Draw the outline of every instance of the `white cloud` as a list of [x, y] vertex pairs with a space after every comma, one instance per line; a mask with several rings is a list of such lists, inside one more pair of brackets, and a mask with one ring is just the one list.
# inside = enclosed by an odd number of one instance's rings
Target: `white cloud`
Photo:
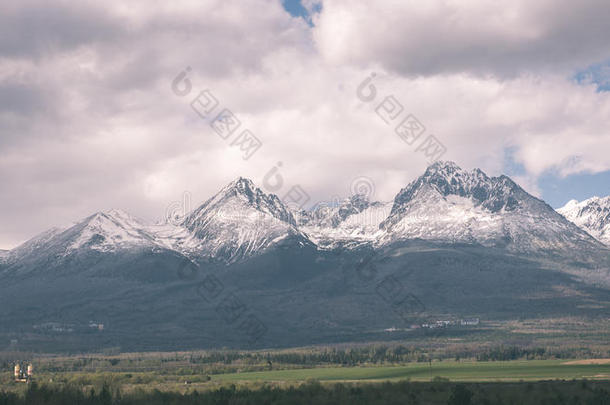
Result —
[[406, 1], [391, 0], [375, 2], [347, 0], [332, 0], [324, 3], [323, 11], [316, 21], [314, 36], [321, 53], [326, 59], [336, 64], [352, 63], [367, 66], [372, 60], [381, 63], [386, 69], [402, 74], [412, 76], [462, 72], [503, 77], [534, 71], [558, 71], [569, 72], [606, 58], [610, 50], [610, 26], [607, 22], [610, 15], [610, 6], [605, 0], [587, 0], [578, 2], [544, 0], [535, 2], [520, 0], [500, 3], [484, 0], [458, 1], [454, 0]]
[[[312, 27], [283, 11], [279, 1], [251, 0], [243, 1], [172, 2], [153, 7], [147, 2], [104, 2], [102, 7], [87, 2], [23, 2], [0, 14], [0, 26], [24, 27], [30, 19], [42, 22], [19, 47], [0, 41], [0, 151], [0, 225], [0, 246], [11, 246], [49, 227], [79, 219], [95, 211], [117, 207], [149, 219], [160, 219], [167, 205], [189, 190], [196, 204], [241, 174], [258, 182], [280, 161], [284, 186], [278, 193], [281, 197], [293, 184], [300, 184], [316, 202], [337, 194], [348, 195], [351, 180], [362, 175], [374, 179], [377, 198], [389, 199], [424, 169], [427, 158], [402, 141], [373, 110], [385, 96], [394, 95], [408, 113], [414, 114], [447, 148], [446, 157], [467, 168], [480, 167], [492, 174], [502, 173], [506, 148], [514, 149], [514, 158], [527, 169], [521, 179], [528, 190], [537, 194], [536, 177], [551, 167], [563, 173], [608, 170], [610, 93], [597, 93], [594, 86], [581, 86], [567, 79], [572, 66], [583, 66], [608, 53], [606, 41], [598, 40], [606, 28], [597, 23], [608, 7], [591, 12], [594, 2], [583, 3], [580, 10], [572, 10], [574, 23], [566, 6], [551, 9], [548, 3], [512, 3], [504, 7], [478, 2], [425, 2], [407, 7], [393, 0], [373, 8], [366, 2], [325, 2]], [[188, 102], [206, 87], [263, 142], [263, 147], [248, 161], [193, 112]], [[191, 66], [192, 93], [182, 99], [171, 92], [170, 83], [185, 66]], [[366, 104], [356, 97], [356, 87], [374, 70], [378, 99]], [[69, 11], [41, 17], [46, 9], [54, 7]]]

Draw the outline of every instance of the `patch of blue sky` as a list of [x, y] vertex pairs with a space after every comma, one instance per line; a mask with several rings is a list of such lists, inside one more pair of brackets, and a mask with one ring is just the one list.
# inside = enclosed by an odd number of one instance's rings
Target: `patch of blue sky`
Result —
[[[548, 170], [538, 177], [537, 183], [542, 195], [542, 199], [554, 208], [559, 208], [565, 205], [569, 201], [573, 199], [580, 201], [596, 196], [601, 197], [610, 195], [610, 171], [606, 171], [597, 173], [581, 173], [563, 176], [556, 170]], [[509, 148], [505, 150], [503, 166], [503, 171], [508, 177], [513, 177], [526, 175], [526, 170], [523, 165], [518, 162], [514, 159], [514, 149]]]
[[574, 75], [574, 79], [577, 83], [585, 85], [596, 84], [598, 92], [610, 91], [610, 59], [590, 66], [578, 72]]
[[310, 26], [313, 26], [312, 14], [318, 13], [321, 9], [321, 5], [319, 2], [311, 1], [311, 5], [308, 7], [304, 6], [301, 0], [282, 0], [282, 4], [284, 8], [291, 16], [303, 18]]

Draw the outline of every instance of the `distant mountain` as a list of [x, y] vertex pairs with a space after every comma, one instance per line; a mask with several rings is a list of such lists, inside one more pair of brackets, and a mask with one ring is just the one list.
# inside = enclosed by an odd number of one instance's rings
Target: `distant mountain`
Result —
[[26, 260], [34, 260], [51, 255], [56, 258], [65, 257], [80, 251], [87, 250], [108, 253], [117, 252], [123, 250], [129, 250], [147, 248], [151, 249], [157, 246], [151, 233], [146, 230], [146, 226], [125, 212], [113, 209], [106, 212], [98, 212], [65, 229], [53, 228], [40, 234], [11, 251], [9, 258], [12, 262], [18, 262]]
[[[489, 321], [573, 316], [582, 319], [607, 317], [610, 299], [610, 250], [585, 231], [524, 190], [506, 176], [490, 177], [479, 170], [465, 171], [449, 161], [432, 164], [423, 175], [401, 190], [391, 202], [374, 202], [360, 194], [307, 211], [291, 212], [277, 196], [263, 192], [248, 179], [238, 178], [176, 223], [146, 224], [119, 209], [96, 213], [65, 229], [50, 229], [0, 257], [0, 346], [18, 336], [23, 350], [78, 351], [120, 346], [125, 350], [152, 350], [218, 347], [265, 347], [353, 341], [411, 338], [421, 332], [410, 327], [426, 320], [467, 316]], [[605, 234], [606, 217], [591, 214], [605, 212], [601, 204], [571, 209]], [[73, 333], [59, 334], [39, 329], [39, 325], [49, 322], [65, 323]], [[87, 325], [93, 319], [105, 323], [104, 332], [90, 330]], [[388, 336], [387, 328], [401, 327], [406, 331]], [[252, 343], [252, 329], [264, 332]]]
[[112, 274], [130, 278], [155, 280], [167, 277], [160, 266], [151, 265], [151, 261], [182, 260], [186, 259], [181, 254], [158, 243], [155, 236], [149, 231], [148, 227], [126, 213], [117, 209], [94, 214], [65, 229], [54, 228], [42, 233], [14, 249], [10, 252], [2, 272], [20, 279], [31, 277], [55, 278], [72, 275], [103, 277]]
[[579, 202], [576, 200], [571, 200], [563, 207], [557, 210], [561, 214], [569, 220], [589, 233], [603, 243], [610, 246], [610, 196], [602, 198], [595, 197]]
[[[413, 240], [468, 244], [505, 248], [512, 252], [541, 253], [582, 252], [603, 247], [599, 242], [540, 200], [530, 195], [506, 176], [489, 177], [480, 170], [466, 171], [451, 162], [438, 162], [428, 168], [425, 173], [398, 193], [393, 202], [373, 202], [363, 195], [354, 195], [340, 202], [331, 204], [320, 203], [314, 210], [291, 212], [276, 195], [265, 193], [248, 179], [240, 178], [228, 184], [214, 196], [190, 213], [178, 224], [147, 225], [119, 209], [96, 213], [67, 229], [52, 229], [39, 235], [10, 252], [5, 262], [17, 263], [40, 256], [64, 257], [80, 250], [109, 253], [132, 250], [167, 250], [195, 259], [204, 258], [225, 263], [247, 260], [278, 244], [316, 247], [320, 249], [355, 248], [364, 244], [379, 247], [400, 241]], [[590, 201], [586, 207], [577, 203], [567, 216], [577, 216], [586, 230], [601, 238], [608, 233], [608, 204], [602, 206], [605, 200]]]
[[294, 218], [277, 196], [265, 194], [249, 180], [240, 178], [225, 187], [217, 194], [188, 215], [180, 225], [169, 224], [151, 225], [145, 224], [123, 211], [114, 209], [94, 214], [66, 229], [53, 228], [33, 238], [7, 254], [7, 261], [18, 264], [23, 262], [48, 261], [50, 257], [63, 258], [79, 253], [91, 252], [108, 254], [121, 252], [146, 250], [151, 251], [167, 250], [191, 257], [212, 259], [228, 263], [249, 257], [287, 238], [293, 238], [295, 243], [310, 244], [309, 240], [297, 229]]
[[560, 215], [543, 201], [533, 197], [506, 176], [489, 177], [480, 170], [466, 171], [451, 162], [437, 162], [428, 168], [424, 174], [397, 194], [389, 217], [380, 224], [385, 233], [381, 238], [382, 245], [399, 240], [421, 239], [440, 242], [478, 244], [491, 247], [502, 247], [514, 252], [530, 253], [543, 252], [549, 253], [570, 252], [580, 249], [597, 249], [602, 247], [599, 242]]

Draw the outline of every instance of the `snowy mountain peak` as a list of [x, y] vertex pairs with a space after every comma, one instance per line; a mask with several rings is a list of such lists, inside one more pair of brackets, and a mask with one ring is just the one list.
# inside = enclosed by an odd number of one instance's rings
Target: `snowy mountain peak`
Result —
[[109, 210], [101, 212], [103, 214], [109, 217], [120, 219], [128, 220], [137, 221], [137, 220], [124, 210], [114, 208]]
[[610, 245], [610, 196], [601, 198], [596, 196], [581, 202], [574, 200], [569, 201], [565, 206], [557, 210], [561, 214], [566, 218], [592, 235], [606, 245]]
[[261, 251], [278, 241], [290, 236], [295, 236], [302, 239], [306, 238], [297, 230], [295, 220], [292, 214], [276, 195], [265, 193], [250, 180], [241, 177], [226, 186], [218, 193], [186, 217], [182, 224], [200, 243], [197, 248], [205, 254], [231, 262], [239, 259], [247, 255]]
[[610, 196], [602, 197], [595, 196], [580, 202], [575, 199], [569, 201], [565, 206], [559, 209], [581, 209], [586, 211], [591, 209], [598, 210], [603, 210], [609, 206], [610, 206]]
[[67, 228], [53, 228], [40, 234], [12, 250], [9, 256], [10, 260], [16, 261], [34, 259], [39, 256], [43, 258], [45, 254], [56, 259], [80, 252], [98, 252], [113, 253], [125, 250], [139, 249], [144, 247], [151, 248], [155, 245], [152, 235], [146, 230], [146, 226], [122, 210], [110, 210], [93, 214]]
[[441, 197], [455, 196], [471, 200], [474, 205], [494, 212], [515, 210], [522, 199], [526, 199], [530, 196], [508, 177], [504, 176], [490, 178], [484, 172], [479, 169], [468, 171], [462, 169], [453, 162], [436, 162], [428, 168], [424, 174], [399, 192], [395, 198], [390, 218], [381, 225], [387, 227], [395, 223], [408, 211], [411, 201], [417, 200], [419, 196], [430, 193], [437, 194]]
[[428, 166], [424, 175], [431, 174], [437, 174], [450, 173], [461, 172], [464, 170], [455, 163], [456, 162], [451, 161], [438, 161]]
[[402, 239], [422, 239], [446, 242], [475, 243], [489, 246], [506, 247], [514, 251], [563, 250], [585, 246], [594, 246], [598, 243], [583, 231], [564, 219], [545, 203], [527, 193], [507, 176], [490, 177], [478, 169], [470, 171], [463, 170], [453, 162], [437, 162], [429, 167], [425, 173], [397, 194], [389, 217], [379, 225], [385, 232], [380, 243], [388, 243]]
[[453, 162], [449, 161], [438, 161], [428, 167], [422, 177], [423, 179], [432, 184], [436, 184], [440, 185], [447, 184], [453, 185], [475, 181], [489, 181], [489, 179], [484, 172], [477, 168], [469, 172], [463, 169]]
[[240, 177], [235, 180], [231, 182], [219, 192], [225, 194], [230, 193], [248, 195], [252, 195], [256, 193], [257, 188], [251, 180], [243, 177]]
[[212, 198], [207, 201], [185, 218], [184, 223], [185, 226], [192, 229], [197, 222], [201, 222], [197, 219], [204, 213], [215, 212], [226, 218], [238, 219], [247, 217], [250, 210], [253, 209], [294, 226], [296, 224], [292, 214], [275, 194], [266, 194], [260, 188], [256, 187], [252, 181], [242, 177], [231, 182]]
[[89, 247], [95, 250], [106, 251], [113, 251], [122, 247], [150, 245], [152, 239], [142, 223], [124, 211], [115, 209], [96, 213], [86, 218], [82, 221], [64, 232], [71, 242], [67, 250], [75, 250], [85, 246]]

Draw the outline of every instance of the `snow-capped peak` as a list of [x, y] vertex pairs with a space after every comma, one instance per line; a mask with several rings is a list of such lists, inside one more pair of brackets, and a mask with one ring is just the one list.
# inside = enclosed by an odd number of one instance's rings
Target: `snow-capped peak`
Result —
[[428, 168], [423, 175], [398, 194], [395, 200], [397, 209], [423, 188], [430, 187], [435, 189], [444, 196], [453, 195], [472, 199], [474, 203], [495, 212], [502, 210], [514, 210], [521, 199], [525, 199], [529, 195], [508, 177], [503, 175], [496, 177], [489, 177], [479, 169], [468, 171], [462, 169], [453, 162], [436, 162]]
[[479, 169], [468, 171], [462, 169], [452, 162], [437, 162], [428, 168], [425, 173], [397, 194], [389, 218], [381, 223], [381, 228], [387, 232], [382, 238], [382, 243], [389, 243], [399, 239], [422, 239], [446, 242], [475, 243], [490, 246], [503, 246], [516, 251], [529, 251], [568, 249], [584, 244], [595, 245], [596, 241], [560, 216], [544, 202], [530, 195], [506, 176], [489, 177]]
[[581, 202], [574, 200], [569, 201], [564, 207], [558, 209], [557, 211], [570, 221], [583, 229], [602, 242], [610, 246], [610, 196], [601, 198], [596, 196]]
[[9, 260], [14, 261], [24, 260], [28, 258], [34, 258], [44, 252], [56, 259], [65, 256], [81, 251], [114, 252], [139, 248], [156, 246], [153, 237], [142, 223], [124, 211], [114, 209], [93, 214], [82, 220], [66, 228], [53, 228], [40, 234], [12, 250], [9, 256]]
[[238, 219], [242, 217], [247, 217], [248, 211], [253, 209], [269, 215], [281, 221], [288, 223], [292, 225], [296, 225], [294, 218], [292, 214], [275, 194], [266, 194], [260, 188], [256, 187], [252, 181], [243, 177], [239, 177], [220, 190], [215, 196], [211, 198], [186, 217], [184, 221], [184, 225], [189, 228], [193, 228], [201, 213], [208, 212], [216, 209], [218, 214], [224, 217]]
[[197, 249], [207, 255], [223, 259], [227, 261], [234, 261], [246, 255], [261, 251], [278, 241], [290, 236], [305, 238], [297, 229], [293, 215], [275, 194], [266, 194], [249, 180], [241, 177], [229, 184], [185, 218], [183, 226], [201, 242]]
[[104, 251], [113, 251], [117, 249], [133, 246], [142, 246], [152, 244], [152, 237], [146, 230], [145, 225], [124, 211], [116, 209], [96, 213], [90, 216], [65, 232], [73, 240], [67, 250], [75, 250], [87, 246], [95, 250]]

